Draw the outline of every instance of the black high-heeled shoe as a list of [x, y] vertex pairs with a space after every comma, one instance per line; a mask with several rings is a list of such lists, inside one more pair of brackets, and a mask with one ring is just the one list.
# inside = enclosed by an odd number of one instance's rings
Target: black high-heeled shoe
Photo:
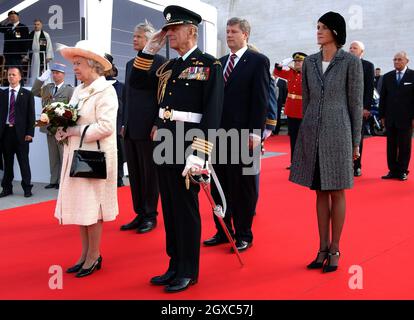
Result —
[[76, 273], [76, 277], [82, 277], [87, 276], [91, 274], [96, 270], [100, 270], [101, 268], [102, 262], [102, 258], [100, 255], [96, 261], [95, 261], [91, 267], [87, 269], [81, 268], [77, 274]]
[[330, 252], [328, 253], [328, 257], [326, 262], [324, 266], [323, 267], [323, 273], [333, 272], [337, 270], [338, 268], [337, 264], [336, 266], [334, 266], [330, 265], [332, 255], [333, 256], [340, 256], [340, 252], [338, 251], [334, 252], [336, 253], [332, 253]]
[[[325, 260], [328, 258], [329, 251], [327, 250], [325, 251], [318, 251], [316, 258], [308, 265], [307, 266], [308, 269], [318, 269], [323, 268]], [[318, 259], [320, 254], [324, 254], [325, 255], [322, 261], [320, 262], [318, 262]]]
[[81, 270], [82, 267], [85, 262], [86, 261], [84, 261], [80, 262], [80, 263], [68, 268], [66, 271], [66, 273], [76, 273], [80, 270]]

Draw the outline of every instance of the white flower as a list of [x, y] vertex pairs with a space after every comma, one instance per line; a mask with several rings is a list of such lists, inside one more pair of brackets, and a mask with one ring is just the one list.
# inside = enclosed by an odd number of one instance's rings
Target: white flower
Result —
[[54, 110], [54, 111], [57, 115], [62, 116], [63, 116], [64, 112], [65, 114], [65, 109], [63, 107], [59, 107]]
[[52, 108], [57, 107], [63, 104], [60, 102], [54, 102], [50, 104], [50, 107], [54, 107]]
[[40, 117], [40, 121], [44, 123], [49, 123], [50, 121], [48, 115], [46, 113], [42, 113]]

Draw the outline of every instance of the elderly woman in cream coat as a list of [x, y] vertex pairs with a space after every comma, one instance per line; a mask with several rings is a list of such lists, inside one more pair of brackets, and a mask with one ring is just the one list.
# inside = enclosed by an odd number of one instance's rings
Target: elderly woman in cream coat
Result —
[[[87, 40], [82, 40], [77, 43], [75, 47], [64, 47], [59, 49], [63, 57], [72, 62], [74, 72], [78, 80], [82, 82], [74, 91], [70, 104], [78, 106], [80, 117], [76, 126], [68, 128], [65, 133], [60, 127], [56, 134], [56, 139], [60, 140], [68, 138], [68, 143], [64, 149], [60, 188], [55, 212], [55, 216], [61, 224], [72, 224], [79, 225], [82, 244], [82, 251], [78, 261], [74, 266], [67, 269], [67, 273], [76, 273], [77, 278], [86, 276], [101, 268], [102, 260], [100, 253], [100, 247], [103, 221], [114, 221], [118, 214], [117, 191], [117, 156], [116, 133], [116, 122], [118, 103], [117, 96], [111, 81], [106, 80], [103, 73], [112, 67], [110, 62], [104, 58], [104, 54], [96, 51], [96, 47]], [[74, 150], [78, 149], [82, 133], [86, 125], [90, 125], [86, 133], [82, 149], [91, 150], [97, 150], [97, 141], [99, 140], [101, 148], [105, 153], [107, 168], [107, 179], [78, 178], [69, 176]]]

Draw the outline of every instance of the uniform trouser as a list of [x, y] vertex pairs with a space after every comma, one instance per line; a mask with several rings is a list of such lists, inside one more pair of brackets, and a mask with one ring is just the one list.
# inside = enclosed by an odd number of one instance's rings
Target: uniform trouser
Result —
[[137, 215], [141, 215], [145, 219], [151, 220], [156, 219], [157, 213], [157, 208], [159, 192], [157, 173], [156, 166], [153, 160], [153, 143], [150, 141], [143, 141], [139, 140], [125, 139], [125, 149], [127, 161], [130, 185], [134, 210]]
[[16, 155], [19, 165], [22, 178], [21, 186], [25, 190], [31, 190], [32, 187], [31, 182], [31, 172], [29, 162], [29, 142], [24, 142], [22, 143], [18, 141], [15, 127], [10, 127], [6, 126], [4, 130], [2, 139], [1, 144], [2, 144], [1, 149], [3, 150], [4, 164], [4, 175], [2, 181], [2, 185], [3, 189], [11, 191], [13, 187], [12, 182], [14, 178], [14, 173], [13, 169], [14, 163], [14, 155]]
[[412, 133], [412, 128], [400, 129], [393, 127], [386, 127], [387, 137], [387, 160], [389, 171], [395, 174], [407, 173], [410, 160], [411, 153]]
[[51, 177], [50, 178], [50, 183], [53, 184], [59, 184], [60, 182], [60, 176], [62, 164], [63, 156], [63, 145], [57, 141], [54, 135], [51, 135], [47, 134], [47, 140], [49, 157], [50, 173]]
[[[228, 229], [232, 235], [235, 234], [235, 239], [251, 242], [253, 241], [252, 224], [258, 198], [258, 190], [257, 175], [243, 175], [243, 166], [239, 165], [215, 165], [214, 167], [226, 198], [227, 206], [227, 211], [224, 220]], [[217, 204], [222, 204], [218, 191], [214, 183], [212, 183], [212, 194], [214, 199]], [[225, 237], [225, 235], [215, 215], [214, 215], [217, 231], [220, 236]], [[232, 221], [233, 220], [234, 230], [233, 232]]]
[[367, 120], [363, 119], [362, 126], [361, 139], [360, 143], [359, 148], [360, 157], [358, 159], [354, 160], [354, 170], [359, 169], [361, 169], [362, 154], [363, 148], [363, 143], [365, 132], [366, 121]]
[[166, 236], [166, 250], [170, 259], [168, 271], [176, 271], [178, 277], [197, 279], [199, 270], [200, 245], [201, 235], [201, 222], [199, 210], [198, 194], [200, 189], [199, 185], [191, 183], [189, 191], [186, 189], [185, 180], [181, 175], [183, 168], [178, 168], [163, 166], [158, 167], [160, 191]]
[[288, 120], [288, 132], [290, 139], [291, 158], [291, 162], [292, 162], [294, 151], [298, 134], [301, 122], [302, 122], [302, 119], [288, 117], [287, 122]]

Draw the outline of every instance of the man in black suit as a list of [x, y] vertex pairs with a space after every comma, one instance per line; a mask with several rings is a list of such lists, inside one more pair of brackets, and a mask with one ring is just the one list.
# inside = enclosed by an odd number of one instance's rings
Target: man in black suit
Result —
[[288, 92], [286, 79], [285, 81], [284, 79], [278, 77], [277, 79], [276, 77], [276, 85], [278, 94], [277, 95], [277, 103], [278, 107], [277, 111], [277, 123], [275, 128], [273, 132], [276, 135], [278, 135], [280, 131], [281, 123], [281, 113], [284, 108], [286, 101]]
[[414, 125], [414, 71], [407, 67], [409, 60], [406, 53], [402, 51], [396, 54], [393, 59], [395, 70], [387, 73], [383, 77], [383, 81], [379, 108], [381, 121], [386, 128], [387, 136], [387, 161], [389, 170], [388, 174], [382, 177], [384, 179], [397, 179], [402, 181], [407, 180], [409, 162], [411, 154], [412, 132]]
[[8, 79], [10, 86], [4, 93], [0, 105], [0, 141], [4, 159], [4, 175], [2, 181], [2, 190], [0, 197], [4, 197], [13, 194], [12, 183], [14, 176], [13, 168], [14, 162], [14, 155], [16, 155], [20, 168], [22, 179], [21, 184], [23, 188], [25, 197], [32, 196], [31, 174], [29, 162], [29, 144], [32, 140], [34, 136], [35, 110], [34, 105], [34, 97], [31, 91], [25, 89], [20, 86], [21, 76], [19, 68], [11, 66], [8, 70]]
[[[121, 230], [127, 230], [136, 229], [138, 233], [145, 233], [151, 231], [156, 227], [157, 220], [157, 207], [159, 195], [159, 190], [156, 166], [153, 159], [153, 143], [151, 139], [151, 131], [154, 123], [158, 115], [157, 90], [154, 86], [151, 88], [147, 87], [136, 89], [129, 84], [129, 79], [134, 62], [134, 58], [127, 63], [126, 68], [125, 86], [123, 118], [122, 123], [122, 130], [125, 141], [125, 146], [131, 191], [134, 209], [136, 216], [130, 223], [121, 226]], [[137, 25], [134, 30], [133, 41], [134, 50], [141, 52], [155, 31], [151, 24], [146, 21]], [[167, 59], [157, 54], [156, 53], [151, 69], [154, 73]]]
[[353, 41], [350, 46], [349, 52], [357, 57], [361, 59], [362, 64], [363, 68], [364, 81], [363, 104], [363, 119], [361, 140], [359, 148], [360, 157], [354, 160], [354, 176], [358, 177], [362, 175], [361, 168], [361, 161], [362, 157], [364, 130], [365, 132], [366, 122], [370, 115], [371, 106], [373, 101], [374, 85], [374, 65], [370, 62], [366, 60], [362, 59], [365, 49], [364, 44], [360, 41]]
[[[269, 59], [265, 56], [248, 48], [247, 44], [250, 33], [250, 26], [247, 20], [232, 17], [227, 23], [227, 43], [231, 53], [221, 58], [219, 62], [223, 65], [225, 85], [223, 112], [221, 120], [221, 129], [238, 131], [240, 140], [238, 140], [240, 151], [249, 146], [249, 151], [252, 152], [261, 145], [261, 132], [264, 128], [267, 111], [269, 103], [270, 67]], [[243, 251], [249, 248], [253, 242], [252, 225], [258, 197], [257, 187], [254, 174], [246, 174], [245, 169], [252, 164], [244, 164], [242, 159], [238, 158], [238, 164], [230, 164], [234, 150], [230, 150], [232, 144], [228, 143], [227, 150], [218, 150], [218, 163], [223, 152], [227, 153], [227, 164], [220, 163], [215, 166], [218, 178], [221, 183], [227, 202], [228, 208], [224, 219], [230, 232], [235, 234], [236, 245], [239, 251]], [[228, 241], [215, 215], [217, 233], [211, 238], [203, 242], [208, 246], [214, 246]], [[212, 193], [216, 202], [221, 203], [217, 188], [213, 183]], [[241, 134], [245, 129], [251, 133], [246, 138]], [[231, 218], [233, 218], [235, 233], [232, 227]]]
[[8, 17], [5, 24], [0, 24], [0, 32], [4, 34], [4, 46], [3, 53], [5, 57], [5, 62], [6, 66], [21, 66], [23, 58], [25, 57], [30, 49], [29, 30], [26, 25], [20, 23], [19, 18], [19, 14], [15, 11], [11, 11], [8, 13]]

